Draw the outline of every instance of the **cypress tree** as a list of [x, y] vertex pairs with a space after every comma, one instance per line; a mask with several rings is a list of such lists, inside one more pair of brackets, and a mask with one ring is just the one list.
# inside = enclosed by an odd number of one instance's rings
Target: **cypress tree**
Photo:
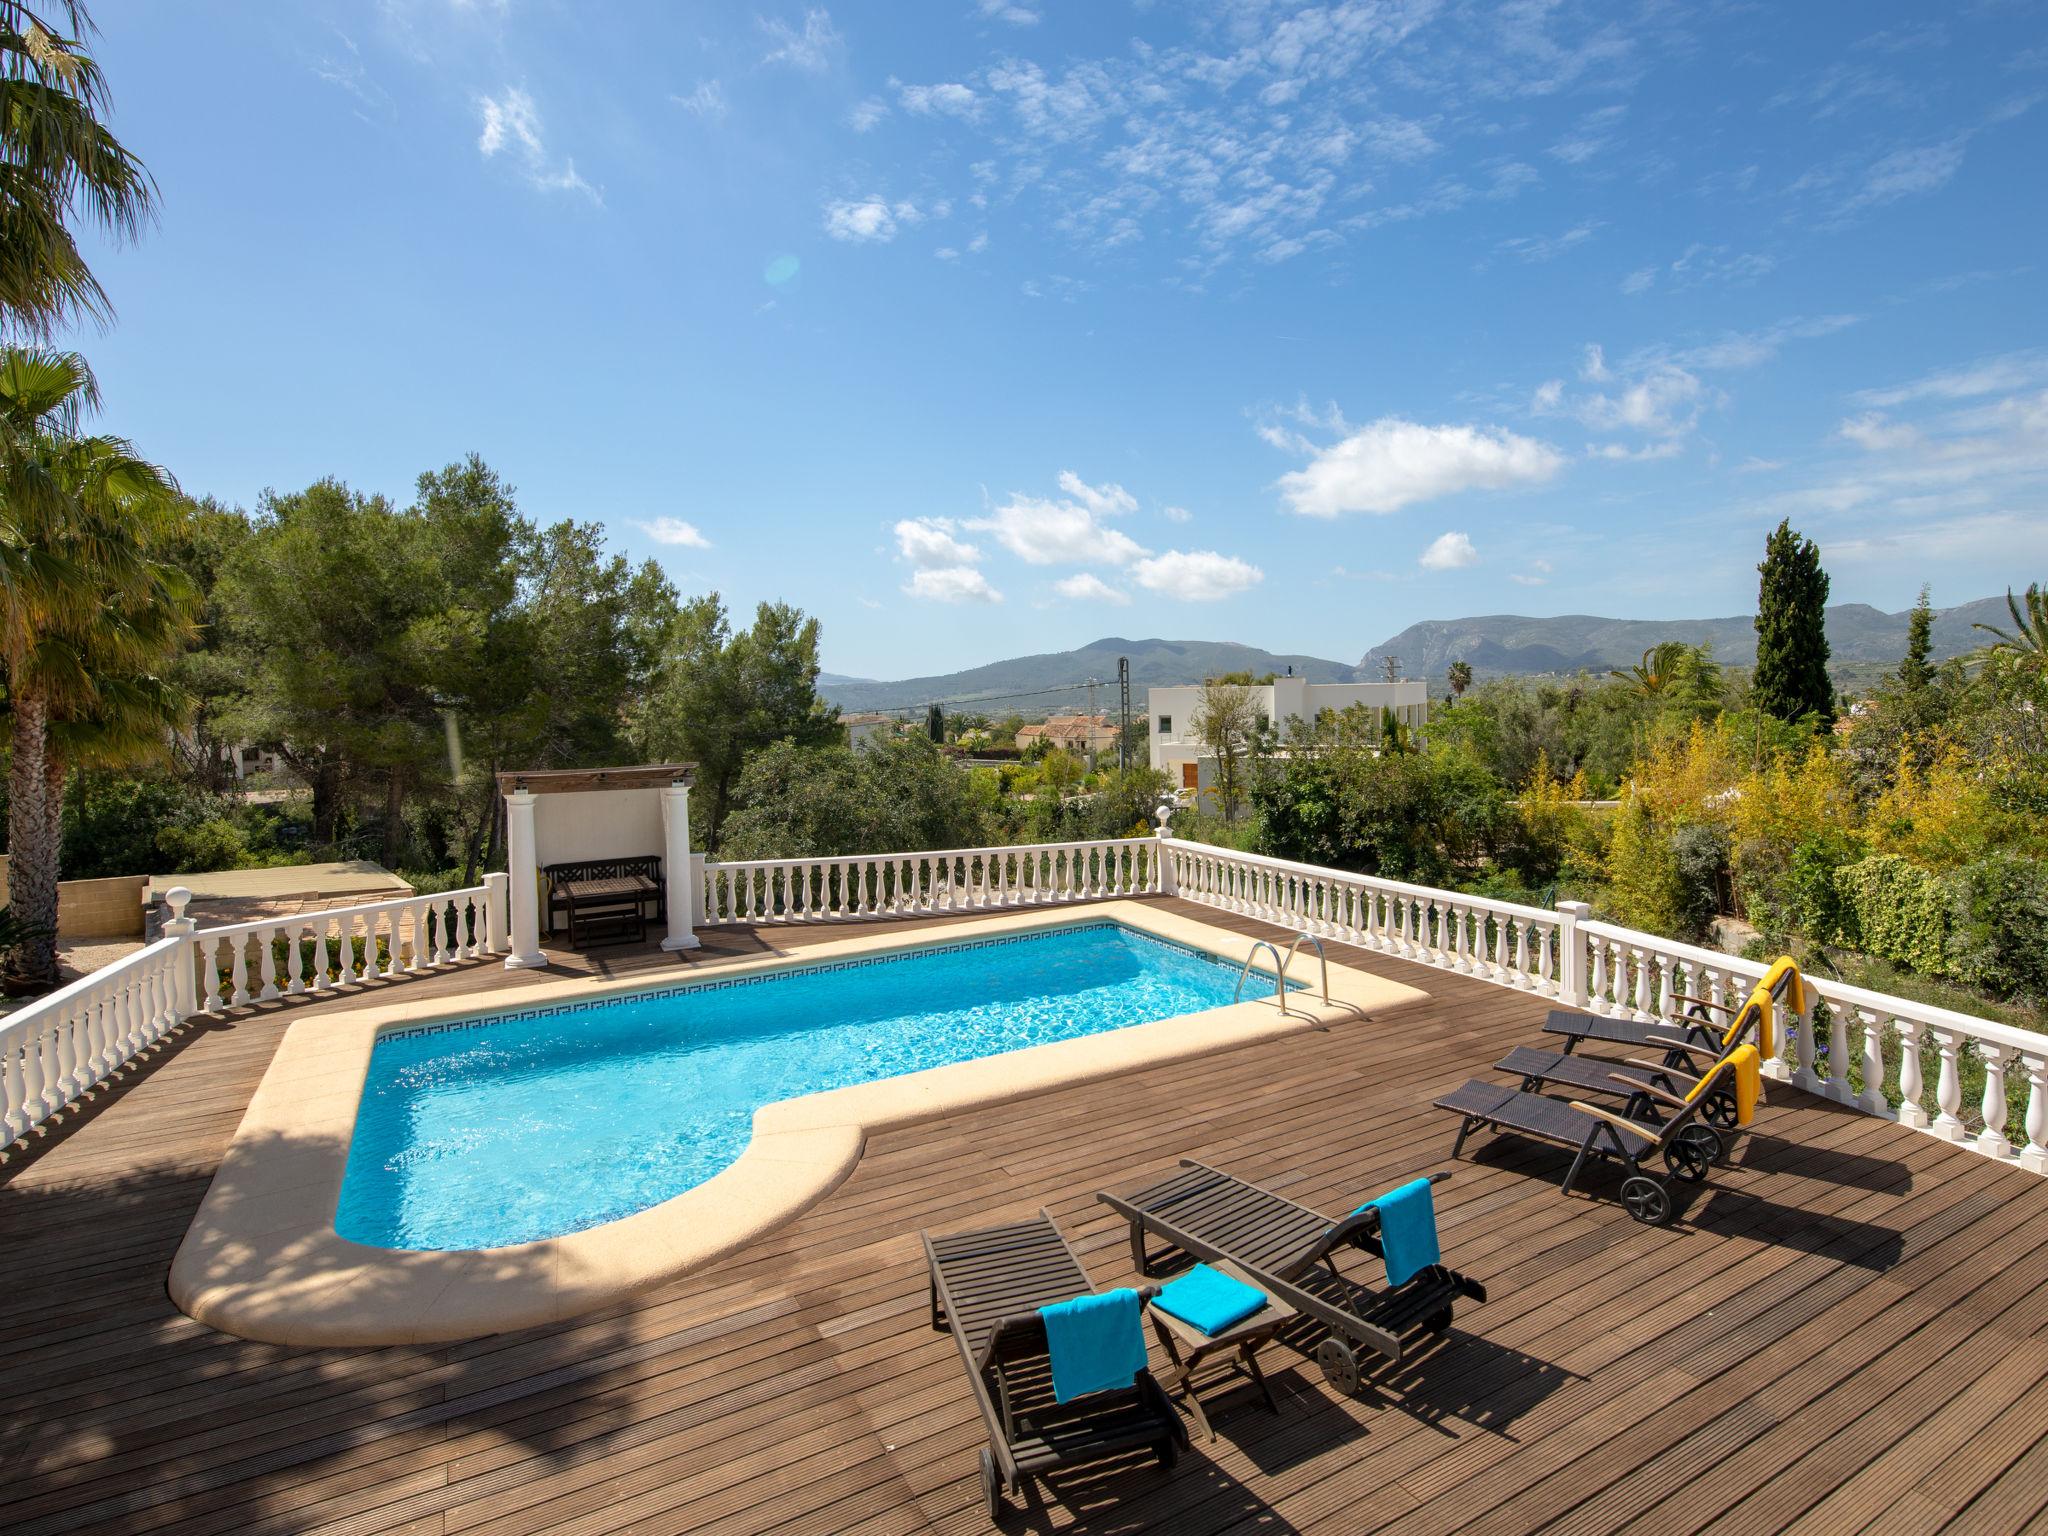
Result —
[[1761, 578], [1755, 627], [1759, 638], [1752, 696], [1758, 708], [1789, 723], [1815, 714], [1825, 726], [1834, 720], [1834, 693], [1827, 669], [1829, 649], [1825, 633], [1825, 611], [1830, 585], [1815, 544], [1795, 533], [1784, 520], [1768, 539], [1765, 558], [1758, 568]]
[[1923, 584], [1910, 617], [1907, 650], [1899, 672], [1900, 683], [1909, 692], [1917, 692], [1927, 687], [1934, 676], [1930, 665], [1932, 612], [1929, 587]]

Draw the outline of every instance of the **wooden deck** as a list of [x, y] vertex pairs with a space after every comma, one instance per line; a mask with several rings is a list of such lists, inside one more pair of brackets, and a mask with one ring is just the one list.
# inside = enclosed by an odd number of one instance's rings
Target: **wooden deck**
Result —
[[[851, 1179], [798, 1222], [710, 1270], [564, 1326], [450, 1347], [314, 1352], [243, 1342], [192, 1324], [166, 1301], [164, 1271], [293, 1007], [199, 1028], [25, 1157], [1, 1165], [0, 1530], [19, 1536], [70, 1531], [419, 1533], [891, 1533], [985, 1531], [973, 1466], [982, 1431], [949, 1339], [928, 1329], [917, 1233], [1051, 1209], [1100, 1285], [1130, 1279], [1124, 1234], [1092, 1192], [1198, 1155], [1335, 1212], [1417, 1170], [1445, 1166], [1454, 1126], [1426, 1101], [1535, 1032], [1542, 1003], [1480, 983], [1334, 948], [1332, 958], [1425, 988], [1431, 1003], [1390, 1017], [1070, 1089], [875, 1138]], [[1493, 1294], [1436, 1347], [1381, 1376], [1370, 1403], [1336, 1398], [1310, 1363], [1280, 1348], [1268, 1356], [1283, 1414], [1240, 1398], [1178, 1467], [1070, 1476], [1007, 1519], [1009, 1530], [1382, 1533], [2009, 1532], [2048, 1526], [2048, 1182], [1777, 1087], [1754, 1132], [1674, 1231], [1636, 1227], [1611, 1199], [1561, 1198], [1558, 1156], [1505, 1143], [1464, 1162], [1439, 1194], [1447, 1260], [1484, 1280]], [[845, 933], [728, 932], [689, 963]], [[526, 983], [492, 966], [393, 986], [465, 994]], [[587, 962], [617, 972], [685, 964], [654, 952], [605, 951]], [[1259, 926], [1188, 906], [1188, 914], [1253, 933]]]

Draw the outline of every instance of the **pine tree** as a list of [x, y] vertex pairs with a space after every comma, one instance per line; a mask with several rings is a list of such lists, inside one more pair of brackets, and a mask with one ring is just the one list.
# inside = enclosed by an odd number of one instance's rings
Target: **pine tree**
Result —
[[1786, 520], [1770, 535], [1760, 570], [1759, 604], [1755, 624], [1758, 640], [1753, 697], [1758, 708], [1784, 721], [1796, 722], [1812, 714], [1825, 726], [1834, 720], [1834, 693], [1827, 669], [1829, 649], [1825, 633], [1825, 611], [1830, 585], [1815, 544], [1791, 530]]
[[1930, 664], [1932, 612], [1929, 587], [1923, 584], [1909, 620], [1909, 632], [1906, 654], [1899, 671], [1899, 681], [1907, 692], [1916, 693], [1927, 687], [1934, 675]]

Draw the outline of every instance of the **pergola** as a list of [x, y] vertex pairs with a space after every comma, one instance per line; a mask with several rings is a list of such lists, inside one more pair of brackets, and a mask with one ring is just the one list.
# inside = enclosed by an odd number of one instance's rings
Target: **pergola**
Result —
[[540, 942], [545, 899], [544, 871], [549, 865], [660, 855], [665, 888], [668, 930], [661, 947], [672, 951], [692, 949], [700, 943], [693, 933], [700, 866], [690, 852], [688, 792], [694, 781], [694, 765], [672, 763], [592, 769], [511, 771], [498, 775], [506, 802], [511, 946], [506, 968], [535, 968], [548, 963]]

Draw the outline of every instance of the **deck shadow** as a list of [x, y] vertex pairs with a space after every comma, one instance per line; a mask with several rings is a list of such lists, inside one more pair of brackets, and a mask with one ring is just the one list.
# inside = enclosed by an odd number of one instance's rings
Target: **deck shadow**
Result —
[[[1072, 1531], [1097, 1536], [1131, 1536], [1144, 1532], [1218, 1530], [1266, 1532], [1286, 1536], [1300, 1529], [1276, 1511], [1261, 1496], [1205, 1453], [1199, 1440], [1169, 1472], [1148, 1453], [1029, 1479], [1022, 1494], [1008, 1498], [1002, 1530], [1039, 1532]], [[977, 1478], [974, 1494], [978, 1506], [981, 1492]]]
[[1876, 1192], [1904, 1195], [1913, 1189], [1912, 1170], [1900, 1161], [1825, 1148], [1753, 1131], [1746, 1134], [1732, 1155], [1732, 1166], [1744, 1172], [1814, 1179]]
[[1882, 1273], [1898, 1264], [1904, 1256], [1905, 1233], [1893, 1228], [1817, 1213], [1801, 1207], [1773, 1201], [1747, 1191], [1722, 1188], [1705, 1191], [1691, 1223], [1704, 1233], [1739, 1226], [1744, 1236], [1774, 1246], [1834, 1259], [1846, 1265]]

